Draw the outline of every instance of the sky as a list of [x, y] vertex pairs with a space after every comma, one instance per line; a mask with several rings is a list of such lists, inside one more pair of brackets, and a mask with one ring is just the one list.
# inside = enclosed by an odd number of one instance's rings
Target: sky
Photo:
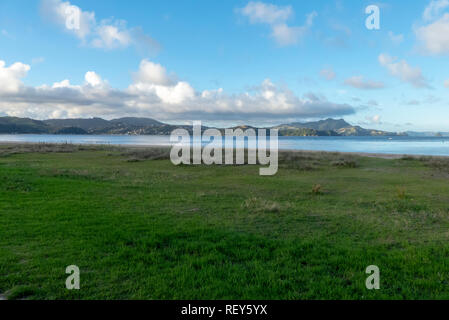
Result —
[[[245, 123], [260, 126], [328, 118], [343, 118], [352, 124], [369, 128], [392, 131], [449, 131], [449, 0], [387, 1], [383, 2], [345, 0], [287, 1], [193, 0], [189, 1], [109, 0], [0, 0], [0, 116], [30, 117], [35, 119], [100, 117], [110, 119], [126, 116], [150, 117], [164, 122], [184, 124], [194, 120], [202, 120], [205, 125], [227, 126]], [[375, 5], [377, 13], [366, 8]]]

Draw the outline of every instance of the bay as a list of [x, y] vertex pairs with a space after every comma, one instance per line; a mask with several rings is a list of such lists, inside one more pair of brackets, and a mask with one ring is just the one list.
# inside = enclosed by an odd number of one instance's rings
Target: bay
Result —
[[[405, 136], [389, 137], [370, 137], [279, 137], [279, 149], [292, 150], [304, 150], [346, 152], [378, 153], [393, 154], [430, 155], [449, 156], [449, 137], [409, 137]], [[166, 146], [170, 145], [170, 136], [144, 135], [60, 135], [38, 134], [19, 134], [15, 135], [7, 134], [5, 135], [0, 135], [0, 142], [4, 143], [8, 142], [17, 143], [62, 143], [85, 144], [124, 145], [149, 146]]]

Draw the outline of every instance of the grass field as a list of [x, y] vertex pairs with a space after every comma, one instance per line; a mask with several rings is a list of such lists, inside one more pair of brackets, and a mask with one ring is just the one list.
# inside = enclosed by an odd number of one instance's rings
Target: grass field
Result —
[[[32, 145], [18, 146], [2, 145], [0, 149], [0, 295], [9, 299], [359, 299], [449, 299], [449, 160], [425, 158], [379, 159], [327, 153], [282, 153], [279, 171], [275, 176], [259, 176], [257, 166], [175, 166], [165, 159], [166, 151], [158, 149], [129, 149], [106, 147]], [[65, 289], [65, 267], [74, 264], [81, 269], [81, 290]], [[366, 266], [375, 264], [380, 268], [380, 290], [366, 290]]]

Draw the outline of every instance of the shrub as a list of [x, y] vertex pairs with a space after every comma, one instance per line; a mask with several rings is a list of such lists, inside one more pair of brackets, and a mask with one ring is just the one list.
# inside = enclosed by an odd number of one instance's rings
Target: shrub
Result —
[[319, 184], [315, 184], [312, 188], [311, 192], [313, 193], [311, 194], [317, 195], [322, 194], [322, 186]]
[[339, 160], [331, 162], [332, 165], [337, 167], [344, 168], [354, 168], [358, 167], [358, 163], [356, 160], [350, 159], [342, 159], [340, 160]]

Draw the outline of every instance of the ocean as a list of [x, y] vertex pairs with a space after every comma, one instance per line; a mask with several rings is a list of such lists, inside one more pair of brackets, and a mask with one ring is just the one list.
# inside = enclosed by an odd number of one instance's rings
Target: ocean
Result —
[[[414, 137], [398, 136], [396, 137], [279, 137], [279, 149], [294, 150], [308, 150], [346, 152], [380, 153], [391, 154], [432, 155], [449, 156], [449, 137]], [[139, 136], [127, 135], [69, 135], [27, 134], [20, 134], [16, 135], [0, 135], [0, 142], [62, 143], [85, 144], [99, 144], [114, 145], [165, 146], [170, 145], [169, 136], [165, 136], [143, 135]]]

